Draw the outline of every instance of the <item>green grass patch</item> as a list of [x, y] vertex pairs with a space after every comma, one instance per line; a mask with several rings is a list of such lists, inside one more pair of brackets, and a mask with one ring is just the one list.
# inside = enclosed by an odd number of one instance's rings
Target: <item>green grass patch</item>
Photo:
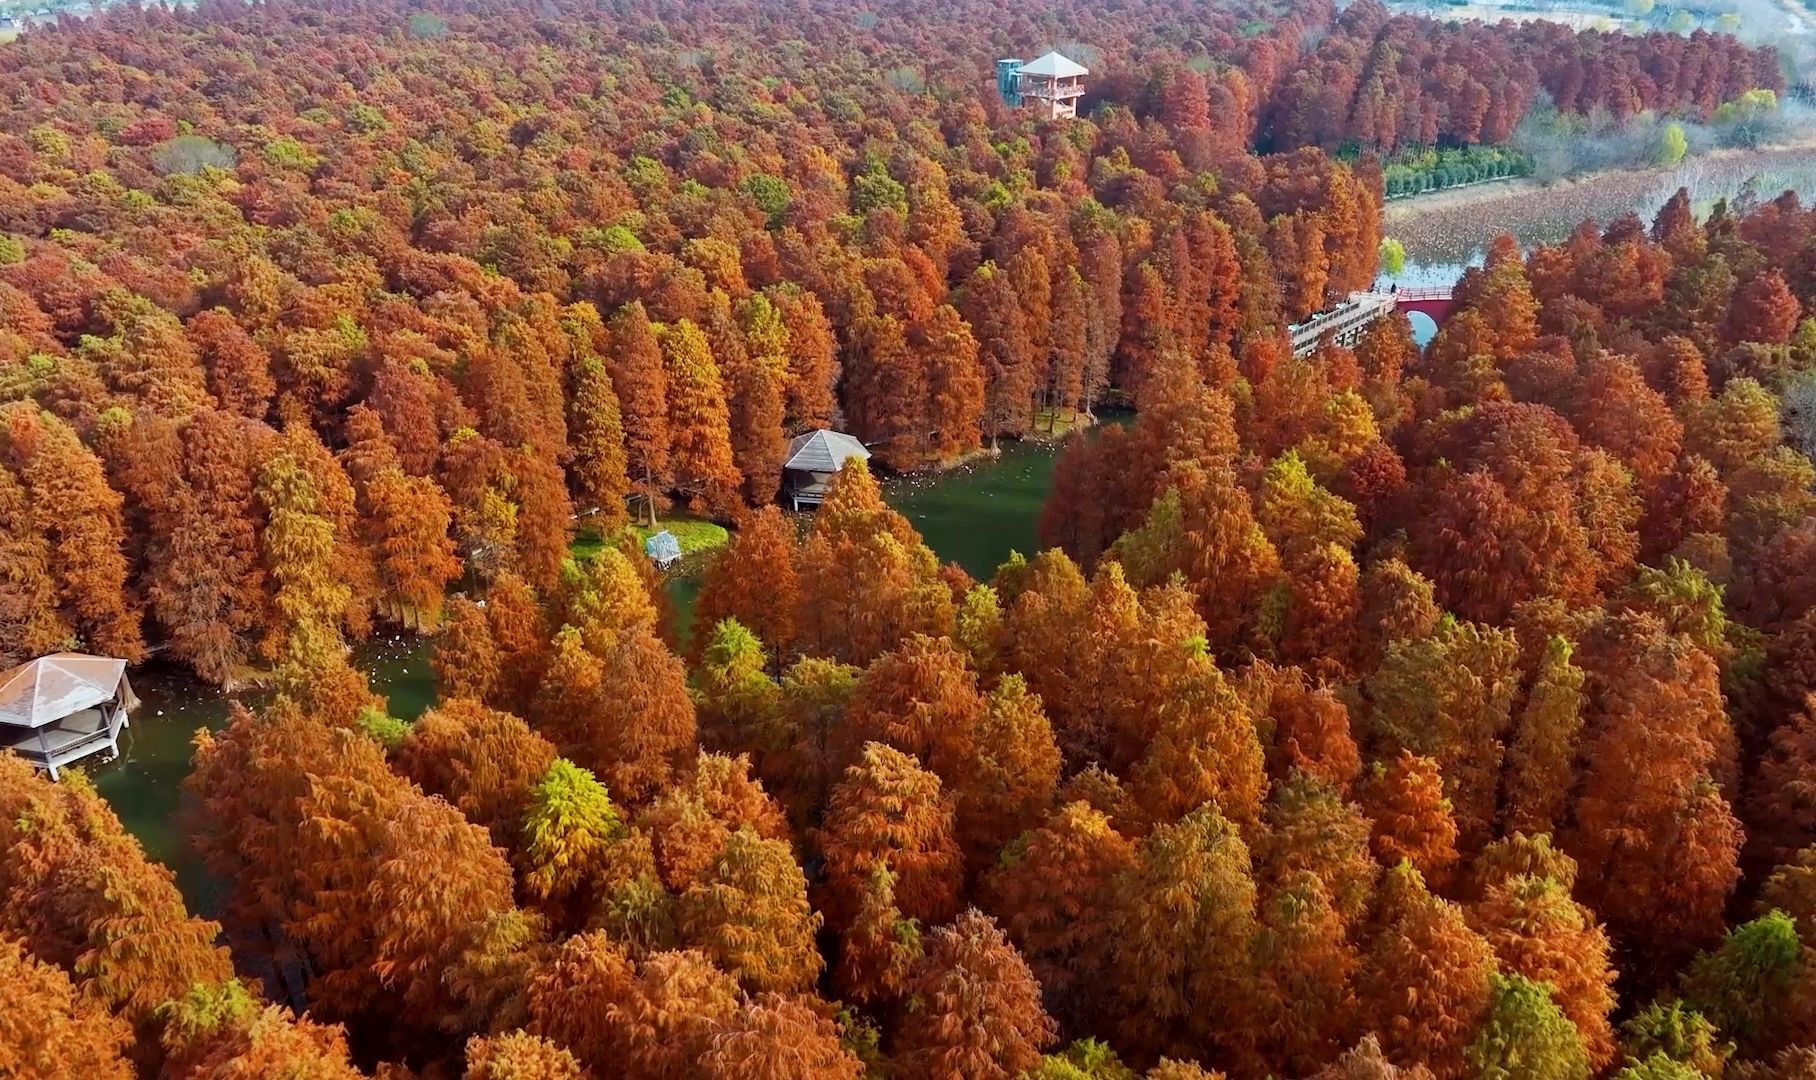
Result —
[[577, 558], [584, 558], [597, 552], [610, 543], [615, 543], [624, 530], [634, 531], [640, 545], [656, 532], [666, 530], [672, 533], [679, 543], [684, 560], [725, 546], [729, 541], [730, 534], [726, 528], [713, 522], [684, 515], [676, 515], [660, 519], [658, 525], [653, 529], [645, 525], [628, 525], [608, 536], [591, 527], [581, 526], [570, 546], [570, 553]]

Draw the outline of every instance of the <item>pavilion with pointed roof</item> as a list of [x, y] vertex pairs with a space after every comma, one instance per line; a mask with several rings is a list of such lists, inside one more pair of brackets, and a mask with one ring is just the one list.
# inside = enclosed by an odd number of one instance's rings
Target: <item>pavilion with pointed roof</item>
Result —
[[1022, 66], [1017, 70], [1017, 87], [1020, 103], [1038, 109], [1050, 119], [1075, 118], [1078, 99], [1084, 94], [1083, 77], [1089, 73], [1088, 69], [1056, 51], [1051, 51]]
[[47, 655], [0, 673], [0, 752], [10, 750], [57, 778], [60, 767], [96, 754], [117, 755], [119, 733], [127, 724], [127, 713], [138, 704], [125, 675], [126, 660], [67, 652]]
[[803, 506], [817, 506], [822, 502], [833, 477], [852, 459], [868, 460], [871, 454], [861, 442], [852, 436], [836, 431], [821, 429], [795, 436], [789, 443], [784, 463], [784, 493], [798, 512]]

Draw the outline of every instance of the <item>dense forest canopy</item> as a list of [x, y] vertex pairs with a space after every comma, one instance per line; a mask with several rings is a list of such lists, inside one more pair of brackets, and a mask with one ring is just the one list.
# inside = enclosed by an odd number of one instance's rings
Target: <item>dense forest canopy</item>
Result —
[[[1380, 151], [1500, 141], [1541, 95], [1564, 112], [1701, 116], [1779, 81], [1775, 57], [1726, 38], [1463, 26], [1323, 4], [622, 4], [521, 4], [266, 4], [116, 11], [27, 33], [0, 60], [0, 660], [74, 647], [138, 660], [153, 646], [215, 684], [267, 683], [272, 699], [197, 737], [187, 832], [223, 891], [218, 922], [197, 917], [81, 775], [56, 785], [0, 758], [0, 1075], [194, 1078], [852, 1078], [1808, 1080], [1816, 1060], [1816, 318], [1816, 216], [1791, 198], [1697, 216], [1686, 198], [1525, 253], [1505, 238], [1456, 285], [1455, 309], [1427, 350], [1394, 317], [1357, 345], [1292, 356], [1284, 328], [1373, 280], [1380, 240]], [[938, 559], [856, 463], [806, 521], [774, 507], [786, 437], [833, 425], [869, 442], [880, 470], [928, 469], [1089, 416], [1112, 398], [1139, 410], [1132, 424], [1069, 436], [1034, 552], [978, 582]], [[737, 525], [706, 573], [687, 638], [626, 522], [677, 505]], [[348, 642], [387, 624], [433, 633], [437, 705], [405, 724], [349, 663]], [[1093, 68], [1085, 119], [1042, 124], [994, 96], [992, 61], [1058, 46]], [[574, 555], [578, 524], [614, 541]]]

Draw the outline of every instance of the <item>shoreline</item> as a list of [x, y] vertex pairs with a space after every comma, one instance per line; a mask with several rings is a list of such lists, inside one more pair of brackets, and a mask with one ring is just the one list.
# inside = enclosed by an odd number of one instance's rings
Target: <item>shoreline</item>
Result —
[[1554, 196], [1582, 188], [1633, 182], [1648, 183], [1683, 171], [1756, 158], [1763, 163], [1776, 156], [1816, 151], [1816, 132], [1809, 132], [1796, 138], [1752, 148], [1724, 148], [1685, 158], [1680, 164], [1667, 167], [1652, 166], [1600, 169], [1570, 176], [1548, 183], [1528, 176], [1461, 185], [1443, 190], [1384, 201], [1381, 221], [1384, 227], [1419, 216], [1538, 195]]

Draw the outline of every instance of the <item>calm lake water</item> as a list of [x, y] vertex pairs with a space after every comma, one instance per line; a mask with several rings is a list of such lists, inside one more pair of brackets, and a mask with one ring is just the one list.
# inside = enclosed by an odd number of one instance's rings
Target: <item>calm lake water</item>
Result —
[[1816, 149], [1787, 148], [1708, 158], [1691, 158], [1675, 170], [1608, 173], [1541, 191], [1511, 190], [1499, 196], [1486, 187], [1482, 199], [1447, 206], [1440, 197], [1423, 207], [1418, 199], [1389, 205], [1382, 231], [1402, 241], [1408, 254], [1405, 272], [1381, 280], [1410, 287], [1452, 284], [1467, 266], [1480, 264], [1495, 236], [1511, 233], [1523, 248], [1562, 241], [1585, 218], [1602, 223], [1634, 211], [1649, 225], [1656, 212], [1680, 188], [1686, 189], [1698, 214], [1705, 215], [1722, 198], [1737, 206], [1769, 201], [1788, 189], [1797, 192], [1807, 204], [1816, 192]]
[[[183, 781], [190, 771], [193, 735], [198, 728], [218, 728], [226, 722], [230, 701], [196, 682], [177, 666], [153, 664], [132, 675], [133, 688], [143, 702], [122, 739], [121, 758], [96, 769], [94, 780], [128, 830], [140, 840], [149, 854], [172, 867], [192, 908], [211, 915], [219, 912], [219, 891], [182, 840]], [[936, 476], [899, 478], [885, 484], [885, 497], [911, 521], [942, 560], [957, 562], [976, 578], [988, 578], [1013, 549], [1032, 554], [1036, 546], [1036, 524], [1052, 473], [1058, 444], [1009, 443], [1000, 454]], [[412, 635], [369, 641], [356, 649], [354, 663], [369, 673], [374, 690], [388, 697], [392, 715], [413, 720], [434, 701], [434, 689], [426, 642]], [[692, 576], [670, 580], [668, 590], [686, 634], [699, 581]], [[241, 699], [256, 706], [256, 694]]]

